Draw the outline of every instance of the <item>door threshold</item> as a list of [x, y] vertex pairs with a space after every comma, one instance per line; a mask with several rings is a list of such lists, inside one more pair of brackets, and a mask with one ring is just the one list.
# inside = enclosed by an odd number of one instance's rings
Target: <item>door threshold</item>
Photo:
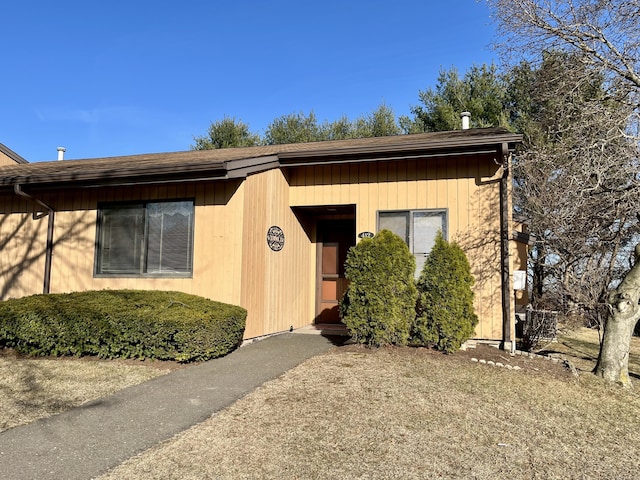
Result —
[[346, 326], [342, 323], [338, 324], [314, 324], [310, 325], [294, 330], [294, 333], [309, 334], [331, 335], [344, 336], [349, 336]]

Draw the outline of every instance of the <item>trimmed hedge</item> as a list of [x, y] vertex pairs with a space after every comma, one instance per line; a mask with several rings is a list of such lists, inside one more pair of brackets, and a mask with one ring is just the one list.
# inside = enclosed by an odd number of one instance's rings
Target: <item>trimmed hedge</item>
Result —
[[185, 362], [205, 360], [225, 355], [242, 343], [247, 312], [243, 308], [180, 292], [127, 290], [103, 290], [62, 294], [38, 295], [0, 302], [0, 347], [10, 347], [26, 355], [42, 356], [49, 355], [57, 356], [68, 355], [75, 356], [96, 355], [102, 358], [144, 358]]

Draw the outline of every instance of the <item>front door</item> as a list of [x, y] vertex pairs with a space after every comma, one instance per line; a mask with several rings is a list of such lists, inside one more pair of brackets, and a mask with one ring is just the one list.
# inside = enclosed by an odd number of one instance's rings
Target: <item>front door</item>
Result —
[[318, 276], [316, 324], [340, 323], [339, 310], [339, 302], [348, 287], [344, 272], [344, 266], [348, 249], [355, 244], [355, 220], [318, 220]]

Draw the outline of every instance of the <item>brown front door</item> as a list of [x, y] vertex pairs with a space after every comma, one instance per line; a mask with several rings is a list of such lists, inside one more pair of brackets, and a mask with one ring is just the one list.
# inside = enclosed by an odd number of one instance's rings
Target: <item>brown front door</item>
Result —
[[344, 266], [348, 249], [355, 244], [355, 222], [351, 220], [344, 220], [323, 220], [318, 222], [318, 292], [316, 324], [325, 323], [340, 323], [339, 302], [347, 288], [347, 282], [344, 272]]

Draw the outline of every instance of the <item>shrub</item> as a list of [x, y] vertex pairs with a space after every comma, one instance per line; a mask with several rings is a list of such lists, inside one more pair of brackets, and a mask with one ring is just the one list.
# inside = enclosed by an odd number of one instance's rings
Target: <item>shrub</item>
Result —
[[478, 321], [474, 311], [472, 286], [474, 282], [466, 255], [455, 242], [450, 244], [438, 233], [434, 246], [425, 263], [417, 284], [419, 295], [416, 320], [412, 327], [411, 338], [413, 343], [422, 344], [432, 343], [440, 350], [450, 352], [459, 349], [463, 342], [470, 338]]
[[186, 362], [213, 358], [227, 354], [241, 343], [245, 327], [246, 309], [179, 292], [126, 290], [104, 290], [61, 294], [38, 295], [0, 302], [0, 347], [6, 346], [28, 355], [96, 355], [103, 358], [146, 358]]
[[372, 346], [392, 344], [406, 344], [409, 336], [409, 327], [415, 316], [415, 305], [417, 294], [414, 278], [415, 266], [415, 259], [402, 239], [388, 230], [383, 230], [370, 239], [363, 239], [349, 250], [345, 265], [345, 274], [350, 283], [341, 303], [341, 315], [354, 341]]

